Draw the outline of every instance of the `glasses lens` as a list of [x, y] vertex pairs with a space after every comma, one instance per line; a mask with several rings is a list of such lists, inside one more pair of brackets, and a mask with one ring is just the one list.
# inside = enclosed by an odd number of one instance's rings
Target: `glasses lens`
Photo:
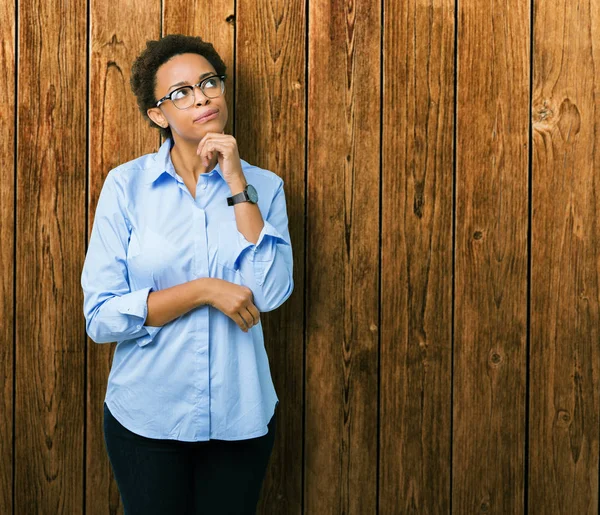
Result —
[[220, 96], [223, 90], [223, 81], [218, 76], [214, 76], [209, 78], [203, 82], [202, 88], [203, 92], [207, 97], [212, 98]]
[[172, 94], [171, 99], [176, 107], [180, 109], [184, 109], [192, 105], [194, 100], [193, 89], [191, 86], [187, 86], [181, 88], [177, 90]]

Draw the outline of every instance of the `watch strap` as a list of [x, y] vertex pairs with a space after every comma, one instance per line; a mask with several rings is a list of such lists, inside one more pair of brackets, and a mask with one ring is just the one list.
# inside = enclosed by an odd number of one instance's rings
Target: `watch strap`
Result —
[[229, 206], [231, 206], [235, 204], [249, 200], [249, 197], [246, 190], [244, 189], [243, 191], [232, 196], [227, 198], [228, 207]]

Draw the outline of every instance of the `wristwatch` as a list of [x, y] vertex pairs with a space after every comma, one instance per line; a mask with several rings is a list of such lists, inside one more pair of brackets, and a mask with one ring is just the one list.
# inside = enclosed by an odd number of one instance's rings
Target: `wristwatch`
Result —
[[258, 201], [258, 194], [255, 188], [251, 184], [247, 184], [243, 191], [232, 196], [227, 198], [228, 206], [243, 202], [249, 202], [255, 205]]

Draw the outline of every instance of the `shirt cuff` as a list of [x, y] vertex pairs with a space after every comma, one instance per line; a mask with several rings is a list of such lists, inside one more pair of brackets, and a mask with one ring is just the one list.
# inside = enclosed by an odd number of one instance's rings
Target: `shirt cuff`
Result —
[[116, 303], [116, 309], [121, 313], [127, 315], [131, 315], [139, 317], [142, 319], [140, 327], [147, 316], [147, 298], [153, 287], [147, 287], [128, 293], [119, 297]]
[[142, 347], [153, 341], [155, 334], [161, 330], [162, 326], [148, 326], [146, 325], [142, 327], [149, 333], [147, 335], [141, 336], [136, 339], [138, 346]]
[[144, 325], [147, 315], [147, 298], [149, 294], [153, 289], [152, 287], [146, 287], [122, 296], [118, 298], [116, 309], [122, 314], [135, 316], [140, 318], [140, 323], [136, 326], [136, 330], [145, 329], [148, 334], [137, 337], [135, 342], [140, 346], [144, 346], [151, 342], [162, 326], [154, 326]]
[[272, 243], [277, 243], [290, 244], [272, 224], [264, 219], [264, 225], [255, 244], [247, 240], [243, 234], [238, 229], [238, 253], [235, 261], [237, 261], [246, 248], [250, 248], [250, 259], [253, 261], [270, 261], [274, 258], [276, 250], [275, 245], [264, 244], [265, 238], [267, 242], [271, 239]]

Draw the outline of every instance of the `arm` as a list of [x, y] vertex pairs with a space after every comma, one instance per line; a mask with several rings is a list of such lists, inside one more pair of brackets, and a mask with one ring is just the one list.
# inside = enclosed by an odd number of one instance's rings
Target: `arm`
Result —
[[[291, 295], [294, 286], [293, 277], [293, 257], [288, 225], [287, 211], [283, 181], [280, 181], [269, 210], [266, 221], [263, 221], [258, 206], [247, 202], [235, 205], [236, 227], [231, 227], [233, 234], [237, 234], [237, 239], [228, 250], [228, 258], [234, 269], [239, 269], [244, 284], [252, 290], [255, 304], [259, 311], [266, 312], [276, 309]], [[232, 193], [241, 188], [232, 186]]]
[[147, 313], [146, 323], [155, 326], [162, 326], [180, 316], [201, 305], [211, 303], [212, 290], [215, 279], [207, 277], [201, 277], [172, 287], [150, 292], [147, 301]]
[[102, 188], [96, 210], [92, 231], [81, 277], [81, 282], [84, 294], [84, 313], [86, 321], [86, 332], [95, 343], [103, 343], [135, 339], [140, 347], [150, 343], [163, 325], [200, 304], [205, 303], [209, 297], [211, 282], [205, 277], [161, 291], [153, 291], [152, 287], [146, 287], [131, 291], [128, 278], [127, 261], [127, 251], [130, 232], [130, 224], [122, 207], [119, 196], [119, 188], [113, 175], [109, 173]]

